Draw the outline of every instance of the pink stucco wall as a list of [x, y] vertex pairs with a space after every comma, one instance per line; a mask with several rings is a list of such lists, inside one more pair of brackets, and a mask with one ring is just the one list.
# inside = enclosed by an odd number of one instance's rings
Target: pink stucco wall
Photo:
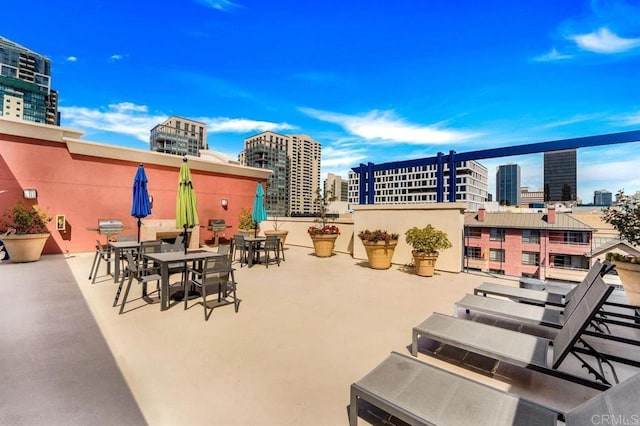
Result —
[[[137, 230], [136, 219], [130, 216], [133, 179], [139, 162], [117, 160], [70, 153], [65, 144], [56, 142], [0, 133], [0, 192], [0, 212], [20, 199], [28, 205], [30, 200], [23, 200], [23, 188], [36, 188], [38, 192], [37, 204], [53, 216], [63, 213], [66, 217], [67, 229], [65, 233], [55, 230], [55, 222], [48, 225], [53, 235], [47, 242], [44, 253], [70, 253], [94, 250], [96, 238], [105, 241], [106, 237], [86, 229], [96, 226], [99, 218], [115, 218], [123, 220], [128, 234], [135, 234]], [[198, 212], [201, 224], [200, 243], [211, 238], [213, 234], [202, 226], [211, 218], [221, 218], [234, 227], [225, 232], [227, 237], [233, 235], [237, 229], [239, 212], [242, 207], [252, 209], [257, 178], [220, 174], [192, 169], [192, 176], [198, 202]], [[151, 219], [174, 219], [178, 176], [178, 168], [145, 163], [149, 192], [153, 198]], [[224, 210], [219, 202], [223, 197], [229, 200], [228, 209]]]

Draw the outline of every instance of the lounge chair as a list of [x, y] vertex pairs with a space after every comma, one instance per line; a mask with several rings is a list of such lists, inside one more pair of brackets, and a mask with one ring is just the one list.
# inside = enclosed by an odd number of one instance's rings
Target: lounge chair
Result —
[[[613, 289], [598, 276], [591, 285], [571, 316], [566, 321], [553, 340], [522, 333], [485, 324], [435, 313], [413, 329], [412, 354], [417, 357], [418, 341], [420, 336], [445, 345], [449, 345], [499, 361], [530, 369], [603, 390], [611, 386], [611, 381], [605, 377], [604, 365], [608, 366], [615, 382], [619, 381], [615, 369], [611, 362], [597, 351], [582, 338], [583, 333]], [[595, 381], [587, 377], [575, 375], [559, 368], [569, 354], [574, 355], [588, 372], [594, 375]], [[582, 356], [586, 354], [596, 360], [591, 362]]]
[[[598, 274], [606, 273], [610, 268], [607, 263], [603, 264], [596, 263], [581, 283], [573, 289], [571, 297], [567, 298], [567, 302], [563, 308], [549, 308], [523, 303], [515, 303], [509, 300], [471, 295], [466, 295], [455, 304], [456, 317], [462, 311], [479, 313], [508, 320], [560, 329], [566, 322], [582, 299]], [[634, 345], [640, 345], [639, 340], [610, 333], [609, 324], [625, 327], [631, 329], [640, 329], [640, 325], [635, 321], [624, 321], [610, 318], [614, 313], [601, 311], [593, 319], [590, 324], [590, 329], [585, 330], [584, 334], [592, 336]]]
[[564, 307], [568, 301], [577, 293], [584, 295], [583, 284], [590, 285], [598, 275], [603, 276], [613, 268], [613, 265], [607, 261], [603, 263], [596, 261], [590, 269], [581, 283], [572, 289], [559, 292], [542, 291], [516, 287], [493, 283], [483, 283], [474, 289], [474, 295], [480, 295], [484, 296], [491, 295], [495, 295], [509, 298], [515, 301], [544, 306], [545, 305]]
[[[565, 324], [568, 317], [567, 309], [551, 308], [520, 303], [516, 303], [508, 300], [472, 295], [468, 294], [455, 303], [455, 317], [461, 317], [465, 314], [477, 313], [499, 319], [503, 319], [517, 323], [559, 329]], [[600, 311], [592, 320], [589, 328], [584, 331], [584, 335], [633, 345], [640, 346], [640, 340], [631, 333], [624, 335], [619, 332], [624, 329], [635, 330], [640, 329], [640, 323], [616, 320], [608, 317]], [[608, 325], [616, 325], [625, 328], [612, 330]]]
[[640, 374], [620, 383], [565, 413], [528, 400], [516, 395], [493, 388], [393, 351], [385, 360], [364, 377], [351, 385], [351, 398], [349, 410], [349, 426], [356, 426], [358, 421], [358, 406], [360, 401], [364, 401], [411, 425], [471, 424], [476, 425], [557, 425], [557, 419], [564, 419], [567, 426], [602, 423], [613, 420], [637, 423], [640, 418], [638, 410], [637, 396], [640, 391]]

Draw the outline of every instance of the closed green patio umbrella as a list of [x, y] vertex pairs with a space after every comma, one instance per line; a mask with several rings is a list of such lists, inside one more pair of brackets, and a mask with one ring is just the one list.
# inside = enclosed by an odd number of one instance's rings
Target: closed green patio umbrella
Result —
[[253, 221], [256, 223], [254, 231], [254, 237], [257, 236], [257, 230], [259, 223], [267, 219], [267, 215], [266, 210], [264, 206], [264, 198], [265, 194], [261, 183], [259, 181], [256, 188], [256, 194], [253, 207], [252, 216]]
[[197, 201], [191, 178], [191, 172], [186, 158], [184, 158], [180, 170], [178, 183], [179, 183], [176, 201], [176, 228], [184, 228], [184, 252], [187, 253], [187, 229], [199, 225], [199, 220], [197, 210]]

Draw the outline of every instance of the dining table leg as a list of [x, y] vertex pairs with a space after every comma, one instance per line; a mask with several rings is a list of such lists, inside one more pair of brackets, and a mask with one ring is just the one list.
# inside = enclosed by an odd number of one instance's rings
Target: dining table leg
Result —
[[169, 267], [168, 263], [162, 263], [161, 268], [161, 311], [168, 309], [168, 303], [169, 297], [168, 293], [169, 289]]

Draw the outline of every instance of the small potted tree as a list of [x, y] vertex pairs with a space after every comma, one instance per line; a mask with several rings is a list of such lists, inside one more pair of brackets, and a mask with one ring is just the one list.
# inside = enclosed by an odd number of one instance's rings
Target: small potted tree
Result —
[[[634, 198], [624, 194], [624, 190], [620, 190], [616, 195], [617, 205], [612, 207], [605, 208], [603, 216], [604, 221], [612, 225], [619, 234], [620, 238], [626, 240], [633, 245], [640, 245], [640, 200]], [[607, 253], [607, 260], [611, 261], [615, 266], [617, 272], [630, 303], [636, 305], [640, 305], [640, 258], [613, 253]]]
[[448, 238], [446, 233], [433, 227], [430, 224], [423, 228], [413, 227], [405, 232], [406, 242], [412, 246], [412, 253], [417, 275], [430, 277], [434, 275], [435, 265], [439, 254], [439, 250], [443, 250], [451, 247], [452, 245]]
[[241, 208], [239, 218], [238, 233], [245, 236], [252, 236], [259, 231], [259, 225], [254, 221], [252, 217], [252, 213], [249, 209]]
[[46, 241], [50, 235], [46, 225], [53, 219], [48, 214], [43, 211], [36, 205], [28, 207], [22, 202], [18, 202], [12, 207], [6, 209], [0, 223], [0, 239], [9, 255], [11, 261], [16, 263], [27, 262], [31, 262], [39, 260]]
[[369, 262], [369, 266], [373, 269], [386, 269], [390, 268], [395, 248], [398, 242], [398, 233], [390, 233], [385, 230], [381, 230], [379, 229], [371, 231], [367, 229], [359, 232], [358, 236], [361, 240], [365, 248]]
[[337, 226], [328, 224], [328, 206], [330, 202], [335, 200], [330, 190], [322, 191], [317, 187], [314, 202], [319, 205], [319, 215], [316, 221], [321, 225], [316, 225], [309, 227], [307, 231], [313, 243], [315, 253], [317, 257], [331, 257], [335, 245], [335, 241], [340, 233]]
[[268, 236], [273, 235], [279, 236], [281, 242], [283, 246], [289, 231], [282, 228], [282, 224], [279, 220], [278, 215], [273, 215], [273, 219], [272, 224], [273, 230], [264, 230], [264, 234]]

